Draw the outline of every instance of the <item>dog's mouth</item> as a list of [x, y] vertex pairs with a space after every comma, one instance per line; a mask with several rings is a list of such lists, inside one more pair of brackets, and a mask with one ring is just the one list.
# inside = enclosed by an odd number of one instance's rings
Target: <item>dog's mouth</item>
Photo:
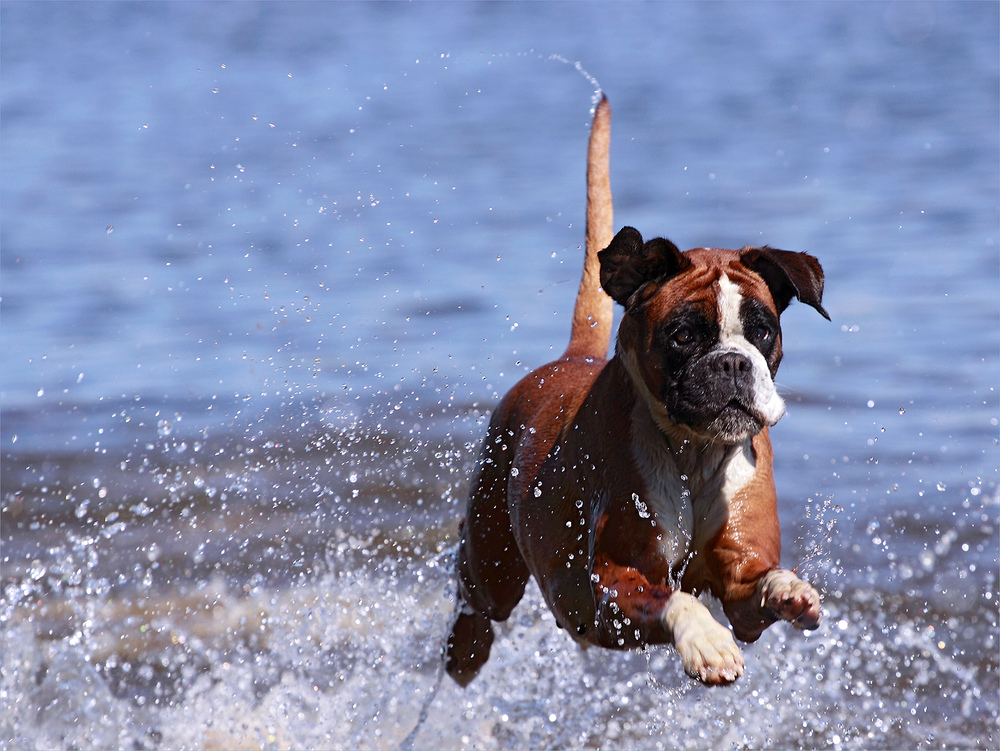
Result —
[[709, 421], [706, 432], [713, 435], [715, 439], [724, 443], [738, 443], [758, 433], [765, 425], [766, 421], [757, 409], [734, 397]]
[[686, 410], [682, 407], [674, 413], [675, 424], [682, 425], [702, 440], [710, 442], [736, 445], [757, 434], [768, 423], [758, 410], [737, 397], [733, 397], [720, 408], [708, 411], [704, 407]]
[[762, 422], [763, 421], [759, 411], [738, 397], [734, 397], [719, 411], [720, 415], [728, 411], [745, 414], [748, 417]]

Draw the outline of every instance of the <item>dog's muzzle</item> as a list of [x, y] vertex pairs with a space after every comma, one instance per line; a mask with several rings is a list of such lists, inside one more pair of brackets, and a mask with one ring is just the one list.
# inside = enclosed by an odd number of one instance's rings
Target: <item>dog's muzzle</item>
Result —
[[[759, 432], [764, 426], [773, 424], [784, 413], [783, 404], [771, 404], [777, 398], [769, 378], [762, 384], [751, 358], [738, 350], [725, 350], [709, 354], [690, 363], [676, 383], [660, 395], [675, 421], [711, 439], [727, 443], [738, 443]], [[759, 394], [761, 385], [766, 390], [770, 385], [770, 394]]]

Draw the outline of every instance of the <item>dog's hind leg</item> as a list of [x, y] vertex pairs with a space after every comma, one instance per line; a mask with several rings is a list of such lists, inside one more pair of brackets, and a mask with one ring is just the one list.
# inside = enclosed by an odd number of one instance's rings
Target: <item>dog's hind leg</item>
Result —
[[445, 664], [448, 674], [460, 685], [464, 687], [477, 675], [482, 666], [487, 661], [494, 636], [490, 619], [481, 613], [471, 608], [459, 599], [456, 615], [449, 634], [445, 654], [446, 660]]
[[506, 497], [510, 466], [510, 453], [505, 442], [510, 440], [501, 426], [490, 424], [478, 469], [473, 478], [466, 517], [461, 524], [461, 536], [456, 563], [457, 593], [456, 615], [446, 647], [446, 668], [450, 676], [461, 685], [467, 685], [487, 660], [493, 639], [491, 621], [506, 620], [523, 595], [530, 574], [512, 533]]

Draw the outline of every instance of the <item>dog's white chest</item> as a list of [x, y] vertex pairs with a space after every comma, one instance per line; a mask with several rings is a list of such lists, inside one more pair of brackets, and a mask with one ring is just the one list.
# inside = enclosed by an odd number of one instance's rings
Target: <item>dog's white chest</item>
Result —
[[657, 529], [657, 546], [662, 557], [674, 568], [680, 566], [687, 557], [694, 541], [695, 529], [693, 500], [682, 478], [662, 464], [656, 467], [648, 465], [645, 469], [653, 471], [642, 471], [645, 487], [645, 493], [633, 492], [632, 499], [640, 518], [649, 518], [651, 524], [655, 521]]
[[[650, 419], [634, 419], [632, 452], [644, 486], [644, 493], [633, 492], [632, 500], [639, 516], [656, 522], [658, 533], [657, 544], [664, 560], [680, 575], [685, 561], [693, 550], [701, 549], [720, 529], [728, 516], [729, 499], [752, 478], [755, 470], [751, 457], [742, 448], [721, 446], [709, 448], [690, 446], [681, 449], [679, 454], [672, 449]], [[684, 450], [699, 453], [688, 456], [683, 454]]]
[[682, 563], [690, 551], [695, 531], [693, 502], [687, 477], [679, 471], [676, 459], [641, 403], [637, 402], [632, 417], [632, 452], [643, 486], [643, 493], [633, 492], [632, 497], [637, 515], [656, 524], [658, 531], [657, 545], [664, 559], [673, 567]]

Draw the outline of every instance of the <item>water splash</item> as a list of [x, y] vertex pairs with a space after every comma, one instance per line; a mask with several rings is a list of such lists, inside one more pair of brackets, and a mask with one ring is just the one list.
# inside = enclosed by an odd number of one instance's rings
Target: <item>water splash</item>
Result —
[[[362, 410], [329, 423], [329, 403], [314, 413], [319, 425], [300, 423], [293, 434], [179, 453], [176, 446], [192, 438], [174, 431], [125, 463], [145, 467], [141, 501], [114, 498], [124, 487], [112, 473], [86, 472], [87, 514], [76, 516], [82, 497], [73, 498], [65, 516], [83, 529], [4, 586], [0, 619], [4, 625], [3, 748], [113, 745], [152, 748], [254, 747], [483, 748], [614, 746], [620, 748], [789, 747], [982, 747], [996, 740], [995, 680], [997, 577], [962, 601], [953, 592], [972, 555], [991, 542], [998, 504], [993, 491], [973, 493], [948, 530], [899, 516], [834, 536], [832, 527], [856, 523], [828, 498], [809, 503], [805, 537], [818, 536], [800, 564], [824, 580], [824, 627], [806, 635], [780, 623], [744, 649], [748, 674], [726, 691], [707, 689], [687, 679], [671, 647], [634, 652], [582, 651], [557, 625], [534, 583], [508, 622], [498, 625], [491, 660], [465, 691], [442, 676], [441, 651], [455, 604], [451, 561], [459, 511], [483, 418], [477, 411], [454, 414], [441, 442], [430, 428], [411, 433], [412, 415], [401, 415], [397, 427]], [[859, 579], [850, 545], [877, 537], [884, 562]], [[905, 575], [906, 545], [925, 533], [934, 559]], [[181, 555], [167, 541], [179, 528], [195, 554]], [[462, 442], [455, 420], [469, 420], [468, 439]]]
[[590, 83], [594, 90], [592, 96], [592, 105], [591, 114], [594, 113], [603, 96], [603, 91], [597, 79], [585, 70], [581, 61], [572, 61], [559, 54], [552, 54], [547, 59], [559, 62], [573, 67]]

